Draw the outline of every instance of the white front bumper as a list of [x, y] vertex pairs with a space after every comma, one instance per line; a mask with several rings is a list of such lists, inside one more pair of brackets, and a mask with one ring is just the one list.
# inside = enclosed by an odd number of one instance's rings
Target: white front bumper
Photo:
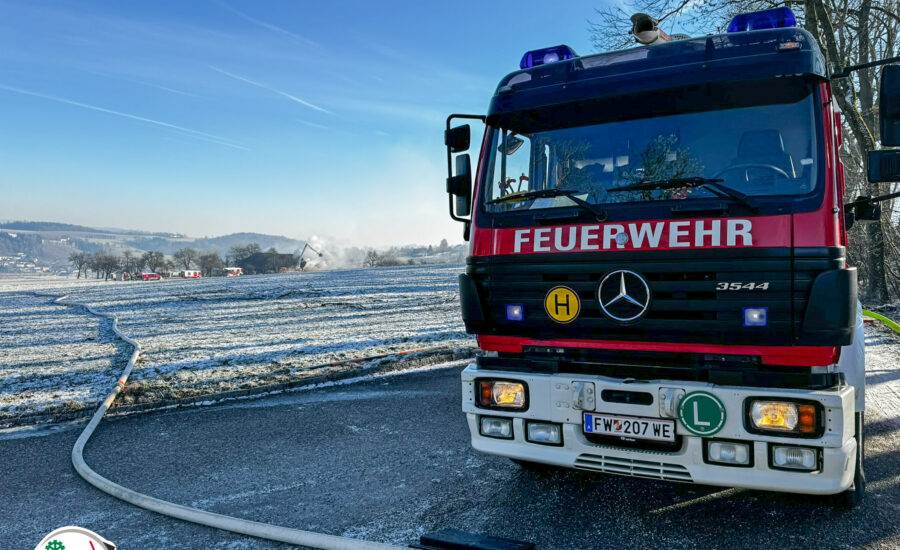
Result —
[[[482, 370], [471, 365], [462, 372], [463, 410], [467, 416], [473, 447], [482, 452], [565, 467], [683, 482], [810, 494], [834, 494], [849, 488], [853, 480], [856, 451], [854, 416], [854, 389], [848, 385], [835, 390], [790, 390], [716, 386], [707, 383], [676, 381], [627, 382], [601, 376], [562, 374], [554, 375]], [[675, 388], [690, 392], [700, 390], [712, 393], [720, 399], [726, 408], [726, 419], [722, 429], [710, 439], [738, 440], [752, 444], [753, 467], [739, 467], [711, 464], [704, 461], [704, 438], [692, 435], [676, 418], [676, 434], [684, 437], [681, 448], [673, 452], [632, 449], [592, 443], [585, 437], [582, 427], [582, 410], [573, 408], [575, 382], [589, 382], [595, 385], [596, 404], [592, 410], [607, 413], [646, 417], [661, 417], [660, 406], [656, 397], [650, 405], [605, 402], [598, 396], [605, 389], [647, 392], [658, 397], [661, 388]], [[793, 398], [816, 401], [822, 404], [825, 416], [825, 432], [820, 438], [806, 439], [767, 436], [747, 432], [743, 423], [744, 400], [749, 397]], [[522, 381], [528, 385], [529, 407], [524, 413], [481, 409], [475, 406], [474, 382], [475, 378], [497, 378]], [[769, 465], [769, 443], [822, 448], [821, 469], [814, 473], [773, 469]], [[563, 446], [549, 446], [527, 442], [525, 437], [526, 420], [560, 423], [563, 427]], [[503, 440], [480, 435], [478, 418], [482, 416], [513, 417], [513, 440]]]

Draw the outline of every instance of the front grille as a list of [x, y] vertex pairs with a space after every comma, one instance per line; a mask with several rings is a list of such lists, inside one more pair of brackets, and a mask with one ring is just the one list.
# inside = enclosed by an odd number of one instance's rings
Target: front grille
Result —
[[[486, 330], [481, 333], [538, 338], [651, 341], [735, 345], [794, 345], [796, 341], [812, 282], [821, 271], [839, 268], [843, 263], [843, 248], [813, 249], [757, 248], [714, 250], [611, 252], [588, 254], [550, 254], [470, 258], [468, 273], [476, 283], [487, 317]], [[646, 315], [635, 322], [627, 324], [610, 319], [601, 310], [597, 294], [599, 283], [606, 274], [617, 269], [628, 269], [645, 277], [653, 297]], [[554, 323], [544, 311], [543, 301], [548, 291], [560, 284], [571, 288], [580, 298], [582, 308], [578, 318], [568, 324]], [[743, 307], [767, 307], [768, 327], [743, 327]], [[769, 283], [766, 290], [717, 290], [717, 283]], [[519, 322], [506, 321], [506, 304], [523, 305], [524, 320]]]
[[600, 472], [671, 481], [688, 482], [693, 482], [691, 475], [685, 467], [680, 465], [654, 461], [621, 458], [595, 454], [580, 454], [575, 462], [575, 468]]

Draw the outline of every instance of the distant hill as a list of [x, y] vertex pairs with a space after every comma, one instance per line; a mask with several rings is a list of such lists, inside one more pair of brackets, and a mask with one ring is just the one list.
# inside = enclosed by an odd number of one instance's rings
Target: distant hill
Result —
[[173, 238], [183, 237], [183, 235], [173, 233], [157, 232], [149, 232], [133, 230], [127, 230], [115, 228], [99, 228], [70, 224], [54, 222], [30, 221], [12, 221], [8, 222], [0, 222], [0, 231], [6, 230], [13, 231], [17, 231], [71, 233], [79, 234], [84, 233], [118, 235], [143, 235]]
[[85, 232], [98, 232], [97, 229], [84, 226], [53, 222], [40, 222], [18, 221], [0, 223], [0, 230], [25, 231], [32, 231], [36, 232], [45, 231], [56, 231]]

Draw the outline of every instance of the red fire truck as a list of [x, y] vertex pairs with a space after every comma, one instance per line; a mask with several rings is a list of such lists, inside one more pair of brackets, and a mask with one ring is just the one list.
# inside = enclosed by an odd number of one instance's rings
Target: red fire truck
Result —
[[[548, 465], [682, 482], [825, 495], [852, 505], [864, 495], [863, 418], [865, 407], [864, 342], [855, 268], [846, 265], [847, 228], [853, 223], [879, 219], [878, 198], [863, 197], [844, 205], [841, 117], [830, 82], [854, 69], [830, 70], [812, 35], [799, 28], [787, 7], [736, 16], [726, 34], [666, 41], [650, 17], [636, 15], [634, 35], [647, 46], [581, 58], [565, 45], [526, 53], [519, 69], [501, 80], [486, 115], [450, 115], [446, 133], [451, 217], [464, 223], [471, 250], [459, 289], [466, 331], [475, 334], [483, 354], [462, 373], [463, 404], [474, 448], [529, 465]], [[900, 66], [884, 66], [880, 93], [882, 145], [900, 146]], [[900, 176], [900, 150], [869, 152], [869, 181], [897, 181]], [[456, 118], [480, 119], [486, 126], [473, 184], [469, 158], [470, 125], [452, 126]]]

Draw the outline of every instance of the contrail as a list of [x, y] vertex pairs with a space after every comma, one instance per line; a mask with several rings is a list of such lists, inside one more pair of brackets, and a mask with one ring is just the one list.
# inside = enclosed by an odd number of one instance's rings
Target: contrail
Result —
[[79, 102], [42, 93], [6, 85], [0, 83], [0, 89], [19, 94], [40, 98], [59, 103], [80, 107], [86, 109], [104, 113], [151, 124], [185, 133], [214, 142], [221, 145], [244, 150], [249, 150], [248, 148], [231, 142], [226, 138], [219, 136], [161, 121], [109, 109], [89, 104]]
[[287, 98], [293, 101], [318, 111], [329, 114], [334, 114], [327, 110], [286, 92], [277, 89], [262, 83], [240, 76], [210, 65], [210, 69], [232, 78], [272, 92]]
[[331, 129], [327, 126], [320, 124], [315, 123], [301, 119], [297, 119], [299, 122], [307, 126], [319, 129], [325, 130], [329, 130]]
[[243, 19], [253, 24], [276, 33], [287, 36], [297, 41], [302, 42], [317, 48], [321, 48], [320, 44], [314, 41], [294, 33], [270, 23], [265, 22], [254, 18], [238, 10], [223, 2], [215, 2], [222, 7]]

